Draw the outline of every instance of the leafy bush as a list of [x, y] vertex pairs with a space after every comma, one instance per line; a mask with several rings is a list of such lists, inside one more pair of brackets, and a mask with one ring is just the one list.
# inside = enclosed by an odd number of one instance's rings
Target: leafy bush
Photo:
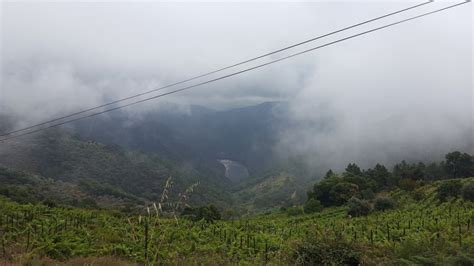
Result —
[[194, 208], [190, 207], [186, 207], [181, 214], [184, 217], [189, 219], [193, 221], [197, 221], [204, 220], [208, 222], [210, 222], [221, 219], [221, 215], [217, 208], [213, 205], [211, 203], [211, 205]]
[[458, 197], [462, 188], [462, 183], [458, 180], [453, 180], [442, 183], [436, 190], [437, 194], [436, 197], [441, 201], [445, 201], [449, 198], [454, 197], [454, 198]]
[[329, 239], [324, 240], [315, 238], [311, 238], [298, 243], [292, 256], [295, 265], [360, 265], [361, 263], [362, 252], [353, 244], [343, 241], [327, 240]]
[[462, 188], [462, 189], [461, 193], [464, 200], [470, 201], [474, 201], [474, 183], [466, 183]]
[[370, 204], [368, 201], [359, 199], [355, 197], [353, 197], [348, 201], [349, 211], [348, 209], [348, 214], [352, 216], [363, 216], [368, 215], [371, 211], [372, 209]]
[[337, 176], [333, 175], [331, 175], [331, 176], [322, 180], [314, 185], [313, 190], [308, 193], [308, 198], [314, 198], [318, 200], [326, 207], [330, 206], [335, 205], [335, 204], [331, 195], [331, 191], [333, 187], [341, 181]]
[[355, 184], [347, 182], [342, 182], [337, 184], [331, 189], [330, 194], [333, 201], [335, 204], [340, 205], [345, 204], [350, 198], [357, 194], [359, 187]]
[[388, 197], [380, 197], [376, 199], [374, 203], [374, 209], [379, 211], [383, 211], [394, 208], [396, 204], [394, 200], [392, 198]]
[[360, 193], [361, 198], [367, 200], [371, 200], [375, 198], [375, 194], [372, 189], [369, 188], [362, 190]]
[[320, 212], [323, 208], [322, 204], [317, 200], [315, 199], [310, 199], [304, 204], [303, 208], [305, 213], [311, 213]]
[[291, 207], [286, 210], [286, 211], [289, 216], [295, 216], [303, 214], [303, 209], [300, 207]]
[[57, 207], [58, 204], [52, 199], [50, 198], [45, 199], [42, 203], [44, 205], [48, 207], [49, 208], [53, 208]]
[[426, 197], [425, 193], [421, 190], [418, 189], [418, 190], [413, 191], [411, 194], [414, 200], [416, 201], [420, 201], [426, 198]]

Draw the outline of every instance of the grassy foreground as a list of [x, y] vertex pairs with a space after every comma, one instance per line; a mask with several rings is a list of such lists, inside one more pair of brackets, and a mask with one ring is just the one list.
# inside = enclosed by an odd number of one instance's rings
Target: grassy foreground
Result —
[[[241, 264], [245, 265], [268, 264], [323, 264], [410, 265], [416, 264], [433, 265], [474, 265], [474, 203], [455, 198], [441, 204], [435, 197], [436, 188], [442, 181], [420, 187], [415, 193], [399, 190], [391, 191], [391, 196], [399, 202], [396, 209], [373, 213], [364, 217], [348, 217], [346, 207], [328, 208], [317, 214], [289, 216], [285, 213], [276, 213], [213, 223], [195, 222], [180, 218], [165, 217], [157, 210], [153, 208], [141, 216], [129, 216], [109, 210], [90, 210], [15, 203], [5, 198], [0, 198], [0, 264], [57, 264], [61, 263], [81, 265], [92, 262], [96, 265], [160, 264]], [[467, 178], [462, 182], [473, 182], [474, 178]]]

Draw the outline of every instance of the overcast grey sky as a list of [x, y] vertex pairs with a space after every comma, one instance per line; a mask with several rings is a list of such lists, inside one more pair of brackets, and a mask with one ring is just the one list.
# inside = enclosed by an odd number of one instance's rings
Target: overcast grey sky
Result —
[[[1, 111], [17, 114], [29, 123], [129, 95], [205, 72], [300, 41], [418, 3], [423, 1], [369, 1], [284, 3], [217, 3], [89, 2], [1, 2]], [[191, 91], [167, 97], [167, 101], [200, 104], [216, 108], [226, 108], [276, 100], [289, 100], [294, 119], [315, 120], [330, 116], [337, 121], [336, 131], [326, 135], [313, 128], [289, 129], [281, 134], [281, 142], [276, 149], [302, 154], [342, 161], [355, 156], [369, 156], [368, 161], [407, 149], [419, 152], [421, 156], [429, 152], [440, 154], [452, 148], [472, 150], [473, 135], [472, 30], [472, 3], [460, 7], [332, 46], [271, 66]], [[439, 1], [423, 8], [340, 34], [294, 50], [299, 51], [409, 16], [455, 3], [451, 1]], [[161, 99], [131, 109], [149, 108], [159, 105]]]

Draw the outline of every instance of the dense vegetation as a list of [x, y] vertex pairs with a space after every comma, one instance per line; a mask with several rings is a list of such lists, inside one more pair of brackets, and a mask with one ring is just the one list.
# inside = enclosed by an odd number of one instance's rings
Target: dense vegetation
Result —
[[[474, 163], [471, 155], [459, 152], [448, 153], [442, 162], [430, 164], [401, 162], [390, 169], [378, 163], [371, 169], [362, 169], [353, 162], [341, 174], [331, 170], [304, 195], [312, 179], [304, 168], [293, 162], [283, 169], [274, 170], [233, 185], [206, 175], [192, 166], [183, 166], [154, 155], [84, 140], [61, 131], [28, 142], [28, 150], [20, 145], [12, 157], [2, 157], [0, 163], [11, 167], [0, 167], [0, 261], [35, 264], [56, 261], [68, 263], [79, 258], [86, 260], [114, 260], [108, 264], [129, 263], [214, 264], [218, 262], [225, 264], [374, 264], [434, 264], [473, 265], [474, 237], [472, 226], [474, 215]], [[265, 210], [257, 216], [250, 210]]]
[[[404, 161], [394, 165], [393, 170], [391, 172], [383, 165], [377, 164], [372, 168], [366, 170], [362, 170], [354, 163], [349, 164], [341, 175], [329, 170], [321, 182], [316, 183], [313, 188], [308, 194], [308, 198], [319, 202], [324, 206], [339, 206], [348, 203], [355, 208], [363, 209], [364, 201], [374, 200], [375, 194], [385, 191], [389, 191], [397, 188], [417, 193], [417, 189], [427, 182], [431, 182], [437, 180], [457, 178], [463, 178], [474, 176], [474, 161], [471, 155], [457, 151], [446, 154], [445, 158], [446, 160], [439, 163], [431, 163], [427, 165], [421, 162], [416, 164], [411, 164]], [[442, 201], [446, 200], [450, 197], [459, 197], [462, 186], [459, 181], [455, 181], [446, 182], [441, 186], [437, 197]], [[389, 199], [385, 199], [383, 204], [379, 198], [378, 208], [389, 205]], [[469, 188], [466, 188], [466, 193], [469, 194]]]
[[[474, 218], [474, 202], [461, 192], [473, 186], [474, 178], [443, 180], [421, 185], [411, 192], [397, 187], [389, 192], [384, 192], [375, 210], [362, 215], [347, 215], [353, 211], [352, 203], [336, 207], [324, 208], [317, 206], [304, 215], [302, 208], [294, 207], [270, 214], [244, 218], [230, 218], [223, 221], [214, 206], [186, 208], [180, 213], [164, 210], [161, 204], [154, 204], [137, 215], [124, 214], [111, 210], [81, 209], [43, 204], [19, 204], [5, 198], [0, 198], [0, 255], [4, 260], [28, 262], [51, 260], [64, 261], [77, 257], [98, 257], [111, 256], [133, 263], [147, 262], [151, 264], [159, 262], [188, 264], [193, 263], [213, 264], [218, 261], [223, 264], [241, 263], [246, 264], [272, 263], [303, 264], [355, 264], [359, 263], [376, 265], [385, 264], [472, 265], [474, 261], [474, 232], [472, 223]], [[441, 200], [439, 196], [451, 182], [459, 182], [461, 189], [460, 194]], [[300, 209], [295, 214], [291, 210]]]
[[[61, 130], [56, 130], [20, 143], [9, 143], [10, 147], [6, 145], [0, 153], [0, 164], [8, 167], [9, 174], [2, 177], [0, 170], [0, 184], [11, 186], [25, 183], [18, 181], [27, 178], [31, 180], [46, 179], [50, 183], [61, 184], [73, 190], [73, 195], [86, 194], [95, 199], [100, 206], [108, 207], [113, 206], [122, 207], [130, 202], [134, 203], [139, 202], [158, 201], [167, 179], [172, 176], [174, 194], [169, 194], [172, 198], [191, 185], [199, 181], [201, 185], [198, 189], [205, 188], [207, 193], [196, 193], [190, 201], [197, 205], [213, 203], [225, 206], [231, 202], [229, 195], [225, 191], [225, 180], [219, 180], [202, 174], [191, 167], [182, 167], [176, 162], [166, 160], [153, 154], [148, 154], [137, 151], [131, 151], [112, 145], [106, 145], [92, 141], [87, 141]], [[28, 182], [33, 188], [39, 181]], [[2, 156], [1, 152], [5, 152], [6, 156]], [[15, 189], [22, 190], [17, 185]], [[10, 184], [14, 182], [19, 184]]]
[[[194, 193], [189, 202], [194, 206], [213, 204], [221, 208], [227, 208], [238, 214], [257, 213], [284, 206], [304, 203], [307, 188], [314, 180], [310, 181], [303, 167], [295, 162], [236, 183], [232, 183], [224, 177], [225, 169], [221, 164], [220, 175], [208, 164], [201, 165], [187, 161], [171, 161], [155, 154], [128, 150], [115, 145], [109, 145], [87, 140], [63, 130], [56, 130], [40, 135], [36, 135], [19, 143], [9, 143], [0, 149], [0, 166], [10, 173], [2, 178], [0, 172], [0, 186], [7, 187], [11, 197], [22, 194], [19, 198], [24, 198], [25, 189], [43, 199], [46, 194], [37, 189], [38, 182], [18, 182], [26, 177], [36, 180], [48, 180], [49, 186], [55, 187], [47, 190], [52, 192], [51, 198], [59, 198], [60, 203], [66, 201], [73, 206], [81, 206], [84, 199], [95, 201], [99, 207], [127, 208], [131, 205], [143, 205], [147, 202], [157, 202], [168, 177], [172, 176], [173, 186], [170, 197], [175, 197], [192, 184], [199, 182], [197, 189], [201, 193]], [[72, 196], [64, 200], [64, 194]]]

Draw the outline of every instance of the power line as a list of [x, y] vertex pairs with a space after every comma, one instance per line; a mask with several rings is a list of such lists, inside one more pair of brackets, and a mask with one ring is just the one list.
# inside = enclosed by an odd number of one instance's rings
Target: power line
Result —
[[160, 87], [144, 92], [130, 96], [107, 103], [101, 105], [78, 111], [74, 113], [36, 124], [30, 126], [5, 133], [0, 136], [1, 137], [7, 136], [19, 132], [23, 131], [54, 122], [81, 114], [118, 103], [135, 98], [182, 84], [194, 80], [214, 74], [232, 68], [281, 52], [308, 43], [357, 27], [372, 22], [410, 10], [414, 9], [433, 2], [433, 0], [429, 0], [429, 1], [406, 8], [356, 24], [322, 35], [276, 50], [265, 54], [242, 61], [216, 70], [199, 75], [174, 83]]
[[249, 68], [226, 75], [213, 79], [193, 85], [144, 99], [127, 104], [102, 111], [85, 116], [69, 120], [31, 131], [0, 140], [1, 142], [12, 139], [31, 134], [51, 128], [74, 122], [123, 108], [141, 103], [176, 93], [224, 79], [234, 76], [269, 65], [319, 49], [338, 43], [364, 35], [387, 28], [413, 20], [434, 14], [443, 11], [465, 4], [471, 2], [468, 0], [467, 1], [425, 13], [395, 22], [379, 27], [356, 34], [343, 38], [293, 54], [262, 64]]

